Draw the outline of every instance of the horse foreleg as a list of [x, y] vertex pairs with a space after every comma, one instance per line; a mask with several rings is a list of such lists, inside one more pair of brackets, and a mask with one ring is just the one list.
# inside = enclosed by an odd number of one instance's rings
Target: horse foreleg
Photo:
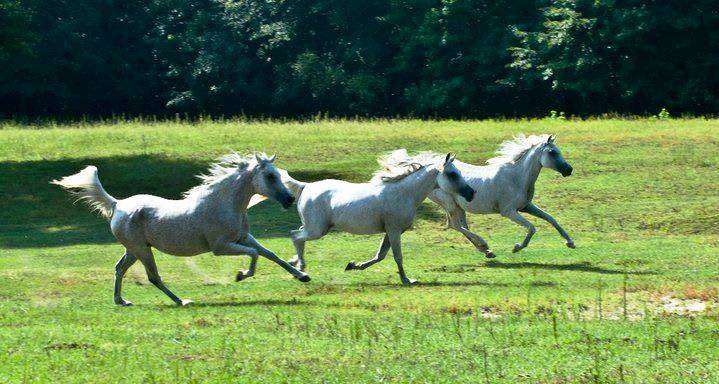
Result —
[[151, 249], [149, 247], [139, 250], [132, 250], [132, 252], [140, 261], [144, 265], [149, 281], [164, 293], [178, 305], [183, 306], [190, 304], [192, 300], [183, 300], [178, 297], [165, 286], [159, 274]]
[[363, 270], [384, 259], [386, 256], [390, 248], [390, 243], [389, 239], [387, 235], [385, 235], [377, 252], [374, 258], [364, 262], [357, 264], [353, 262], [348, 263], [345, 270]]
[[533, 235], [535, 234], [536, 230], [535, 226], [515, 210], [502, 211], [502, 215], [527, 229], [527, 234], [525, 238], [521, 244], [517, 243], [512, 250], [514, 254], [522, 249], [527, 247]]
[[[277, 256], [276, 254], [264, 247], [251, 235], [247, 233], [247, 237], [243, 244], [255, 248], [258, 254], [274, 262], [279, 265], [290, 273], [295, 277], [302, 282], [306, 282], [310, 281], [310, 277], [305, 273], [297, 269]], [[256, 256], [250, 266], [250, 269], [244, 277], [248, 277], [254, 275], [256, 260]], [[238, 281], [240, 276], [238, 272]]]
[[527, 206], [521, 210], [531, 215], [542, 219], [546, 221], [552, 225], [566, 241], [565, 243], [567, 247], [571, 248], [575, 248], [575, 245], [573, 241], [567, 233], [555, 219], [548, 213], [538, 207], [534, 204], [530, 202]]
[[398, 273], [403, 284], [408, 285], [414, 284], [416, 280], [408, 278], [405, 273], [403, 268], [403, 264], [401, 246], [401, 231], [388, 231], [387, 234], [391, 247], [394, 259], [397, 265], [398, 269]]
[[463, 234], [479, 251], [484, 253], [487, 258], [492, 258], [496, 257], [489, 248], [487, 242], [480, 236], [470, 231], [468, 227], [466, 216], [466, 212], [457, 206], [456, 209], [448, 213], [450, 225], [450, 227]]
[[114, 299], [115, 304], [123, 306], [127, 306], [132, 305], [132, 303], [123, 299], [121, 295], [122, 285], [122, 281], [126, 272], [137, 260], [137, 258], [126, 251], [122, 258], [118, 261], [115, 267]]
[[213, 254], [216, 256], [248, 255], [251, 259], [249, 269], [244, 271], [239, 271], [236, 276], [236, 281], [240, 281], [246, 278], [254, 275], [258, 256], [258, 252], [255, 248], [233, 242], [227, 242], [225, 243], [218, 243], [213, 248]]

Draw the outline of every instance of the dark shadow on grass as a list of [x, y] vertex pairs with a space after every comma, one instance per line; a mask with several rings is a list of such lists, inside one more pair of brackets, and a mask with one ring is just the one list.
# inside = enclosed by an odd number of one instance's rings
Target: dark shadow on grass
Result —
[[556, 285], [555, 283], [546, 281], [540, 281], [530, 282], [527, 284], [519, 284], [503, 283], [483, 281], [419, 281], [411, 285], [402, 285], [399, 281], [396, 283], [362, 283], [349, 285], [348, 287], [368, 287], [375, 288], [379, 287], [383, 288], [406, 289], [411, 289], [414, 287], [488, 287], [497, 288], [520, 287], [524, 287], [528, 285], [539, 287], [551, 287]]
[[[104, 244], [116, 242], [106, 221], [94, 214], [81, 204], [72, 204], [71, 198], [57, 186], [49, 184], [51, 180], [75, 173], [87, 165], [96, 165], [99, 170], [99, 176], [105, 188], [110, 194], [119, 199], [138, 194], [151, 194], [170, 199], [180, 199], [183, 192], [198, 184], [196, 176], [207, 168], [209, 162], [192, 159], [183, 159], [160, 155], [140, 155], [80, 159], [14, 162], [0, 162], [0, 249], [57, 247], [79, 244]], [[251, 233], [257, 238], [286, 237], [290, 230], [298, 228], [301, 224], [294, 207], [284, 212], [276, 202], [268, 201], [250, 210]], [[342, 175], [330, 172], [300, 170], [291, 172], [297, 179], [310, 181], [328, 178], [341, 178]]]
[[264, 300], [233, 301], [198, 303], [193, 303], [192, 307], [241, 307], [264, 306], [306, 306], [311, 303], [294, 299], [283, 300], [275, 299], [266, 299]]
[[[483, 267], [489, 268], [512, 269], [538, 269], [564, 271], [577, 271], [604, 274], [617, 274], [640, 275], [654, 275], [657, 273], [653, 271], [629, 271], [610, 269], [595, 266], [589, 262], [584, 262], [565, 264], [559, 264], [527, 262], [521, 262], [507, 263], [493, 260], [485, 263]], [[482, 267], [482, 265], [476, 266], [472, 265], [473, 268]]]

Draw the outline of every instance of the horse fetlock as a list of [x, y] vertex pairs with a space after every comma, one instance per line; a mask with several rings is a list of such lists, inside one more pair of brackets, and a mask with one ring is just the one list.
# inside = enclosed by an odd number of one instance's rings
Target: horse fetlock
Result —
[[195, 301], [188, 299], [182, 299], [177, 303], [178, 305], [183, 307], [191, 305]]
[[236, 282], [238, 282], [250, 277], [254, 275], [252, 274], [251, 274], [249, 270], [239, 270], [236, 276]]
[[132, 302], [124, 300], [124, 299], [116, 297], [114, 300], [115, 304], [122, 306], [132, 306], [133, 304]]

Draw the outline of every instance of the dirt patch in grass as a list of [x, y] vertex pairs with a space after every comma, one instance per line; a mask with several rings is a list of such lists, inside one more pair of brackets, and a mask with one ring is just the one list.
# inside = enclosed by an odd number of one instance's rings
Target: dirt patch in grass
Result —
[[47, 345], [44, 349], [47, 350], [64, 350], [85, 349], [94, 348], [94, 345], [88, 344], [71, 342], [69, 343], [55, 343]]

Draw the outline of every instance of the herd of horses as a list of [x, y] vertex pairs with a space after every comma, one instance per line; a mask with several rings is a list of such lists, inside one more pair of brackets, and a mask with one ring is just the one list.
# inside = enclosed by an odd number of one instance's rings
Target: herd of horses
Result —
[[[78, 173], [51, 182], [64, 188], [109, 220], [112, 233], [126, 249], [115, 268], [114, 302], [119, 305], [132, 305], [121, 296], [122, 280], [129, 267], [139, 260], [145, 268], [149, 281], [179, 305], [186, 305], [192, 301], [181, 299], [165, 286], [159, 274], [152, 251], [153, 247], [167, 254], [178, 256], [192, 256], [208, 252], [218, 255], [248, 255], [251, 259], [249, 269], [237, 272], [238, 281], [254, 275], [258, 258], [262, 256], [278, 264], [300, 281], [307, 282], [311, 279], [305, 272], [305, 242], [324, 237], [332, 228], [354, 234], [385, 234], [374, 258], [360, 263], [350, 262], [345, 270], [363, 270], [384, 259], [391, 248], [402, 284], [413, 284], [415, 280], [408, 278], [403, 268], [401, 236], [412, 224], [421, 203], [428, 198], [442, 207], [446, 212], [449, 226], [463, 234], [476, 248], [490, 258], [494, 255], [483, 238], [469, 230], [465, 212], [484, 214], [498, 213], [527, 229], [526, 238], [514, 246], [514, 253], [528, 246], [536, 228], [518, 212], [524, 212], [547, 221], [555, 227], [570, 248], [575, 248], [572, 239], [553, 217], [533, 204], [534, 185], [542, 168], [554, 169], [566, 177], [572, 173], [572, 168], [563, 157], [555, 142], [556, 135], [521, 135], [502, 143], [497, 156], [480, 166], [459, 162], [451, 153], [441, 156], [430, 151], [410, 156], [405, 149], [396, 150], [379, 159], [380, 168], [368, 183], [353, 183], [332, 179], [310, 182], [295, 181], [288, 172], [275, 166], [275, 158], [260, 153], [244, 156], [234, 153], [223, 157], [201, 176], [202, 183], [186, 192], [181, 200], [171, 200], [151, 195], [136, 195], [118, 200], [107, 193], [100, 183], [96, 166], [88, 166]], [[288, 209], [296, 199], [302, 226], [290, 233], [297, 254], [287, 262], [261, 245], [249, 232], [247, 210], [268, 197]]]

